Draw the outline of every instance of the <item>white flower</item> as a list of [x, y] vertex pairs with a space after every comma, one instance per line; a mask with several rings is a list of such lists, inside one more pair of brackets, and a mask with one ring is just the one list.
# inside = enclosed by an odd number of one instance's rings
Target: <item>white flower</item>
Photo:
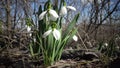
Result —
[[107, 48], [108, 44], [108, 43], [104, 43], [104, 44]]
[[60, 11], [60, 16], [63, 16], [67, 14], [67, 8], [64, 6], [63, 6]]
[[33, 38], [33, 41], [36, 42], [36, 38]]
[[44, 38], [48, 36], [52, 31], [53, 30], [49, 30], [45, 32], [42, 37]]
[[58, 15], [55, 10], [50, 9], [49, 11], [50, 15], [50, 19], [53, 21], [56, 21], [59, 16]]
[[72, 9], [70, 10], [77, 11], [75, 10], [77, 9], [72, 6], [63, 6], [60, 11], [60, 16], [63, 16], [67, 14], [67, 9]]
[[[31, 30], [31, 27], [26, 25], [27, 31], [28, 32], [32, 31]], [[32, 33], [30, 33], [29, 36], [32, 36]]]
[[66, 6], [67, 8], [72, 10], [75, 11], [76, 11], [76, 8], [72, 6]]
[[58, 15], [56, 11], [51, 9], [49, 10], [47, 10], [43, 12], [39, 15], [39, 19], [42, 20], [46, 14], [50, 14], [50, 18], [49, 16], [50, 20], [55, 21], [56, 21], [59, 16]]
[[42, 20], [47, 12], [48, 11], [46, 11], [42, 12], [39, 16], [39, 19]]
[[47, 31], [43, 34], [42, 38], [43, 37], [44, 38], [48, 36], [48, 35], [52, 33], [56, 40], [59, 40], [61, 36], [60, 32], [58, 31], [60, 30], [54, 29], [52, 32], [52, 29]]
[[31, 31], [31, 27], [29, 26], [27, 26], [27, 31], [30, 32]]
[[78, 37], [75, 35], [74, 34], [73, 39], [74, 41], [78, 41]]
[[57, 41], [58, 39], [59, 41], [61, 34], [60, 36], [60, 32], [58, 30], [54, 29], [53, 31], [53, 35]]
[[32, 33], [30, 33], [29, 35], [31, 38], [32, 34]]

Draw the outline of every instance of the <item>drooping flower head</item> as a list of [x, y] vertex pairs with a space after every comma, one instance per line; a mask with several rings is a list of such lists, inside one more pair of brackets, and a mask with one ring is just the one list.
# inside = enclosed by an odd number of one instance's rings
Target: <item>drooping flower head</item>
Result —
[[[31, 26], [26, 25], [25, 27], [27, 28], [27, 32], [30, 32], [31, 30]], [[29, 36], [32, 36], [32, 33], [30, 33]]]
[[78, 41], [78, 37], [75, 35], [74, 34], [73, 39], [74, 41]]
[[46, 16], [44, 15], [48, 15], [50, 20], [55, 21], [56, 21], [59, 16], [58, 15], [56, 11], [52, 9], [51, 8], [51, 4], [49, 4], [48, 7], [48, 9], [42, 12], [39, 16], [39, 20], [41, 20]]
[[45, 15], [49, 14], [49, 16], [50, 20], [55, 21], [56, 21], [59, 16], [58, 15], [56, 11], [52, 9], [48, 9], [50, 10], [47, 10], [43, 12], [39, 15], [39, 20], [42, 20], [45, 16]]
[[77, 11], [75, 10], [77, 9], [72, 6], [66, 6], [66, 4], [64, 0], [63, 1], [63, 6], [61, 8], [60, 12], [60, 16], [63, 16], [67, 14], [67, 9], [72, 9], [70, 10]]
[[60, 31], [55, 28], [53, 30], [51, 29], [45, 32], [42, 37], [45, 38], [52, 33], [55, 39], [58, 40], [59, 40], [61, 36]]

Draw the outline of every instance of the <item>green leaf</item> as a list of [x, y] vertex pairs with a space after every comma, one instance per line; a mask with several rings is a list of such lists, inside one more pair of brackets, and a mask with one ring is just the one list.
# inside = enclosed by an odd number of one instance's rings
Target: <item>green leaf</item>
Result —
[[33, 49], [32, 45], [34, 44], [31, 43], [29, 44], [31, 56], [33, 57], [34, 55]]
[[76, 28], [73, 30], [72, 31], [68, 40], [67, 42], [68, 44], [76, 33], [77, 32], [77, 28]]
[[70, 32], [75, 25], [78, 20], [80, 14], [78, 13], [79, 14], [75, 15], [74, 19], [70, 22], [66, 30], [64, 31], [66, 31], [64, 35], [64, 37]]
[[38, 12], [38, 17], [42, 12], [42, 6], [40, 4]]
[[33, 26], [34, 24], [32, 19], [28, 18], [26, 18], [25, 21], [26, 21], [26, 25], [29, 26]]
[[102, 40], [99, 44], [98, 49], [98, 51], [101, 51], [103, 46], [103, 42]]
[[47, 10], [49, 6], [50, 2], [50, 0], [49, 0], [45, 3], [44, 8], [44, 10]]

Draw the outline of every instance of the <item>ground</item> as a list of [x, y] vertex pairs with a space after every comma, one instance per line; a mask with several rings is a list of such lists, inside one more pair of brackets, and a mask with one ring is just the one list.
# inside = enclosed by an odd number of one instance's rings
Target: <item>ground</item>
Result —
[[[47, 67], [50, 68], [115, 68], [113, 67], [118, 68], [120, 67], [119, 62], [120, 64], [120, 59], [118, 59], [113, 62], [112, 61], [110, 65], [107, 65], [103, 64], [99, 58], [99, 55], [96, 53], [92, 51], [79, 50], [67, 49], [63, 51], [63, 53], [60, 61], [56, 62], [54, 65]], [[45, 68], [43, 64], [42, 56], [39, 60], [33, 60], [30, 55], [28, 50], [16, 48], [12, 48], [14, 49], [9, 49], [5, 50], [0, 53], [0, 68]], [[116, 65], [117, 67], [115, 67]], [[117, 65], [118, 63], [118, 66]]]

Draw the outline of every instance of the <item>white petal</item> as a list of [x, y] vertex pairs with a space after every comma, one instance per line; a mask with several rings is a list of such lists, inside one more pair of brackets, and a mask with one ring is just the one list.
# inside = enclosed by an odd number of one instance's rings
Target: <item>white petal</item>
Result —
[[27, 26], [27, 31], [30, 32], [31, 31], [31, 27], [29, 26]]
[[51, 9], [49, 11], [50, 15], [50, 19], [54, 21], [56, 21], [59, 16], [58, 15], [56, 11]]
[[32, 33], [30, 33], [29, 35], [31, 38], [32, 34]]
[[32, 39], [35, 41], [33, 42], [36, 42], [36, 38]]
[[42, 20], [47, 12], [48, 11], [46, 11], [42, 12], [39, 16], [39, 20]]
[[49, 30], [45, 32], [42, 37], [44, 38], [48, 36], [52, 31], [53, 30]]
[[26, 28], [28, 33], [29, 32], [31, 31], [31, 27], [27, 25], [25, 25], [25, 30]]
[[67, 14], [67, 10], [65, 6], [63, 6], [60, 11], [60, 16], [63, 16]]
[[53, 31], [53, 35], [57, 41], [58, 40], [59, 40], [61, 36], [60, 32], [58, 30], [54, 29]]
[[50, 14], [49, 19], [52, 21], [56, 21], [57, 19], [57, 18], [51, 15]]
[[104, 43], [105, 46], [108, 46], [108, 43]]
[[67, 8], [72, 10], [75, 11], [76, 11], [76, 8], [72, 6], [66, 6]]
[[75, 35], [74, 34], [73, 39], [74, 41], [78, 41], [78, 37]]

